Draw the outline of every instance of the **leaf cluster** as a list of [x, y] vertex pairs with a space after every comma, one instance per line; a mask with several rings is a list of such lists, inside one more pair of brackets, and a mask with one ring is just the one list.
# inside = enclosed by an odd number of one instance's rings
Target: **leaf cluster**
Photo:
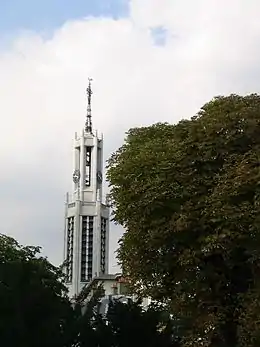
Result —
[[[184, 120], [175, 125], [157, 123], [149, 127], [130, 129], [124, 144], [113, 154], [108, 162], [108, 177], [110, 184], [114, 220], [124, 226], [126, 231], [121, 239], [118, 256], [125, 274], [130, 278], [133, 288], [140, 294], [170, 303], [173, 312], [184, 317], [192, 317], [193, 325], [187, 343], [224, 346], [232, 346], [243, 340], [243, 325], [247, 320], [240, 317], [254, 317], [247, 300], [258, 293], [260, 256], [259, 228], [260, 136], [260, 95], [253, 94], [244, 97], [235, 95], [217, 97], [202, 107], [196, 116], [189, 120]], [[255, 346], [253, 342], [247, 346]]]
[[44, 258], [40, 256], [40, 247], [21, 246], [17, 241], [4, 235], [0, 235], [0, 327], [1, 345], [5, 346], [20, 347], [50, 347], [112, 347], [143, 346], [148, 343], [151, 347], [172, 347], [179, 346], [179, 338], [173, 328], [174, 323], [167, 314], [162, 315], [162, 310], [158, 307], [143, 311], [140, 302], [131, 302], [127, 305], [120, 302], [111, 300], [106, 314], [102, 316], [100, 309], [100, 301], [104, 294], [103, 284], [91, 284], [85, 287], [80, 294], [71, 301], [67, 298], [67, 293], [64, 283], [64, 277], [60, 269], [53, 266]]
[[1, 344], [13, 346], [24, 346], [28, 347], [33, 346], [65, 346], [65, 331], [67, 331], [67, 318], [71, 313], [72, 309], [67, 296], [67, 290], [63, 282], [63, 277], [60, 269], [55, 267], [47, 261], [47, 259], [39, 256], [40, 247], [21, 246], [17, 241], [10, 237], [4, 235], [0, 235], [0, 323], [0, 328]]

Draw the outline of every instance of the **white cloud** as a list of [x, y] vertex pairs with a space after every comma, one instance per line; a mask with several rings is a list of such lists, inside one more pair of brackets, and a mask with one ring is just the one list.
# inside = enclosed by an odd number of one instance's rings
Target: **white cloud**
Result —
[[[88, 76], [94, 77], [93, 118], [94, 126], [104, 132], [106, 157], [123, 142], [124, 133], [129, 127], [145, 125], [160, 121], [176, 122], [182, 118], [190, 118], [202, 104], [214, 96], [233, 92], [242, 93], [259, 92], [260, 25], [258, 18], [260, 3], [256, 0], [232, 0], [228, 1], [202, 0], [131, 0], [129, 18], [118, 20], [95, 18], [67, 22], [47, 40], [36, 33], [24, 32], [14, 39], [11, 46], [0, 49], [0, 129], [1, 133], [0, 144], [1, 167], [0, 176], [0, 190], [1, 232], [9, 232], [23, 242], [43, 244], [45, 253], [55, 262], [61, 261], [63, 236], [63, 195], [70, 186], [72, 155], [70, 146], [75, 132], [82, 128], [85, 116], [86, 102], [84, 95]], [[164, 27], [167, 33], [165, 46], [155, 46], [150, 29], [157, 26]], [[116, 227], [111, 233], [113, 248], [120, 233]]]

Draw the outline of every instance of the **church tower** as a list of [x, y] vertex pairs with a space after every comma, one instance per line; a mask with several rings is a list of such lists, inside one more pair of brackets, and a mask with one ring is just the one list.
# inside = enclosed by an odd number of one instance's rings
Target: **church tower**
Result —
[[109, 209], [108, 205], [102, 202], [103, 164], [103, 136], [98, 136], [97, 130], [94, 132], [92, 128], [91, 103], [92, 92], [91, 85], [91, 79], [89, 79], [89, 84], [87, 90], [87, 97], [88, 101], [85, 127], [79, 137], [76, 132], [73, 149], [74, 153], [73, 184], [72, 195], [67, 194], [65, 209], [64, 257], [65, 263], [66, 280], [70, 296], [78, 295], [85, 284], [89, 283], [94, 277], [103, 275], [108, 273], [109, 231]]

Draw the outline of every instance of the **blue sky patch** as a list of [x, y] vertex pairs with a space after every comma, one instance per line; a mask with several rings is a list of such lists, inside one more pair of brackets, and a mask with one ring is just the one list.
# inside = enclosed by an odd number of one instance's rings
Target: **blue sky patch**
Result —
[[161, 46], [165, 45], [167, 38], [167, 29], [166, 29], [162, 26], [156, 26], [158, 27], [154, 27], [150, 28], [150, 32], [155, 44], [159, 46]]
[[0, 35], [4, 35], [9, 32], [15, 32], [23, 29], [35, 31], [50, 31], [55, 29], [68, 20], [83, 18], [89, 16], [109, 16], [114, 18], [125, 17], [128, 13], [128, 0], [0, 0]]

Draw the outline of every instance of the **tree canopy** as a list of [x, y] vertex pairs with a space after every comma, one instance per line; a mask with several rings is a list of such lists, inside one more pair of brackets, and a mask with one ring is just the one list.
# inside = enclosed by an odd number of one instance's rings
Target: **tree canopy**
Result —
[[253, 94], [244, 97], [235, 95], [217, 97], [203, 106], [195, 117], [188, 120], [183, 120], [175, 125], [160, 123], [148, 127], [129, 129], [124, 145], [113, 154], [108, 162], [108, 179], [110, 183], [114, 220], [122, 225], [125, 229], [118, 252], [118, 257], [123, 267], [124, 275], [128, 276], [135, 291], [158, 300], [168, 302], [173, 313], [182, 317], [192, 318], [193, 324], [183, 343], [202, 346], [259, 346], [260, 312], [256, 304], [260, 298], [259, 284], [260, 244], [259, 184], [260, 180], [260, 95]]
[[79, 316], [80, 324], [76, 323], [78, 328], [79, 336], [78, 340], [79, 346], [98, 347], [130, 347], [134, 346], [139, 347], [147, 346], [156, 347], [180, 347], [180, 338], [175, 328], [179, 325], [168, 314], [164, 314], [162, 308], [158, 307], [151, 307], [146, 310], [143, 309], [140, 302], [135, 302], [131, 301], [127, 304], [116, 300], [111, 300], [107, 312], [103, 317], [95, 308], [97, 303], [96, 298], [92, 298], [87, 304], [83, 315]]
[[0, 327], [1, 346], [24, 346], [28, 347], [33, 346], [45, 347], [50, 346], [71, 346], [65, 343], [66, 337], [68, 319], [72, 314], [72, 308], [66, 293], [67, 290], [62, 281], [63, 277], [61, 271], [49, 263], [45, 258], [38, 256], [40, 251], [39, 247], [22, 246], [14, 239], [1, 234], [0, 239]]
[[[144, 312], [139, 302], [131, 302], [127, 305], [116, 301], [111, 301], [106, 315], [100, 315], [99, 308], [100, 299], [104, 293], [102, 285], [94, 286], [89, 286], [85, 289], [71, 302], [67, 296], [67, 291], [64, 285], [64, 277], [60, 269], [55, 267], [39, 254], [41, 248], [20, 245], [17, 241], [4, 235], [0, 235], [0, 328], [1, 346], [24, 347], [109, 347], [144, 346], [147, 342], [149, 346], [160, 347], [174, 347], [179, 346], [179, 336], [173, 329], [176, 325], [169, 315], [162, 315], [161, 308], [150, 308]], [[91, 291], [93, 291], [92, 297], [86, 301]]]

